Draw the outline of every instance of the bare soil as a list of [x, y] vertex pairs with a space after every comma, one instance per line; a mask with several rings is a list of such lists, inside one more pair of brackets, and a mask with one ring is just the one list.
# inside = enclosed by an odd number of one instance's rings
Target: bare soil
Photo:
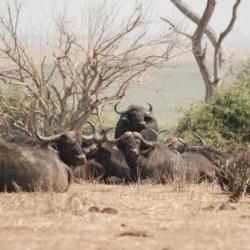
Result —
[[228, 195], [221, 192], [220, 188], [216, 185], [203, 184], [181, 185], [177, 183], [169, 186], [148, 184], [142, 185], [116, 186], [83, 182], [79, 184], [74, 184], [66, 194], [45, 193], [0, 193], [0, 250], [12, 250], [55, 249], [59, 250], [74, 249], [156, 249], [163, 250], [186, 249], [250, 249], [250, 197], [245, 197], [235, 204], [227, 203]]

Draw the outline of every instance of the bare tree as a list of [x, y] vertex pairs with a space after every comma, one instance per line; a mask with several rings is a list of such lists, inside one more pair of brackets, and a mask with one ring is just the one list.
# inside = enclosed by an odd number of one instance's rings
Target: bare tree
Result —
[[91, 115], [96, 113], [99, 106], [123, 97], [130, 83], [136, 83], [149, 68], [156, 67], [170, 59], [176, 46], [176, 42], [170, 32], [164, 35], [157, 34], [153, 35], [149, 27], [150, 23], [146, 19], [144, 10], [142, 5], [137, 6], [127, 18], [121, 22], [116, 22], [116, 18], [119, 14], [118, 9], [109, 7], [109, 1], [104, 0], [96, 7], [95, 11], [89, 11], [87, 16], [82, 16], [83, 22], [78, 32], [76, 26], [66, 14], [58, 15], [55, 19], [56, 28], [53, 34], [57, 36], [49, 43], [44, 44], [42, 48], [43, 54], [40, 60], [34, 55], [33, 51], [21, 37], [19, 27], [21, 8], [21, 4], [16, 0], [13, 5], [7, 4], [6, 12], [0, 18], [0, 56], [2, 63], [0, 70], [0, 82], [3, 86], [0, 98], [1, 129], [7, 134], [11, 132], [9, 128], [14, 127], [20, 129], [28, 134], [34, 134], [34, 127], [38, 120], [42, 120], [48, 133], [57, 128], [79, 129]]
[[[187, 4], [181, 0], [170, 0], [181, 12], [193, 22], [198, 26], [193, 34], [186, 33], [185, 31], [179, 29], [177, 25], [165, 18], [161, 18], [170, 25], [173, 29], [176, 32], [187, 37], [192, 43], [192, 50], [198, 66], [200, 70], [206, 88], [205, 99], [206, 101], [210, 99], [212, 95], [213, 89], [218, 87], [221, 85], [223, 78], [223, 74], [225, 66], [225, 56], [223, 48], [223, 42], [226, 37], [232, 29], [237, 18], [237, 10], [240, 4], [241, 0], [236, 0], [233, 6], [231, 19], [225, 30], [219, 35], [209, 26], [209, 22], [215, 10], [216, 0], [207, 0], [206, 8], [201, 16], [197, 13]], [[213, 67], [213, 74], [211, 74], [207, 65], [207, 61], [206, 56], [207, 47], [202, 44], [204, 33], [207, 37], [211, 43], [214, 48]]]

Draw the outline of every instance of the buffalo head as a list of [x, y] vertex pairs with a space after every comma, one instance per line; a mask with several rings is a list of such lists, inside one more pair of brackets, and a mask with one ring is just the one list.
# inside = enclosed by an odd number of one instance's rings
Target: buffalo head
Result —
[[156, 143], [157, 142], [153, 142], [145, 140], [141, 134], [137, 132], [125, 132], [123, 135], [116, 139], [113, 139], [111, 140], [106, 137], [106, 133], [105, 136], [106, 140], [110, 143], [114, 144], [123, 151], [126, 157], [132, 160], [136, 160], [139, 156], [143, 150], [149, 150], [153, 148]]
[[128, 131], [134, 131], [139, 132], [145, 129], [152, 129], [156, 131], [158, 131], [158, 125], [156, 120], [153, 114], [153, 109], [151, 104], [147, 104], [149, 105], [149, 109], [147, 110], [144, 108], [140, 106], [131, 105], [124, 111], [119, 111], [118, 108], [118, 104], [120, 103], [116, 103], [114, 107], [115, 112], [120, 115], [120, 118], [117, 124], [115, 132], [115, 138], [119, 137], [123, 134]]
[[[165, 144], [172, 150], [178, 151], [179, 153], [183, 153], [189, 149], [192, 145], [191, 145], [188, 143], [184, 142], [181, 138], [173, 137], [171, 138], [166, 139]], [[192, 134], [195, 136], [198, 141], [200, 145], [200, 146], [204, 146], [205, 144], [202, 138], [198, 135], [194, 133]]]
[[54, 145], [55, 148], [58, 152], [60, 159], [65, 163], [70, 166], [74, 166], [85, 163], [86, 161], [86, 156], [82, 149], [82, 139], [89, 140], [87, 141], [92, 141], [94, 137], [94, 135], [86, 136], [82, 138], [80, 132], [74, 131], [65, 131], [59, 134], [45, 137], [40, 134], [37, 129], [36, 134], [37, 138], [40, 140]]

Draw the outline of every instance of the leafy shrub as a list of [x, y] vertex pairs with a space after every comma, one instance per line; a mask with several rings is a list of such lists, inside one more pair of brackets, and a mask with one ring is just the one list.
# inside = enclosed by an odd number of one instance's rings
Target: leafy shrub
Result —
[[245, 64], [235, 80], [235, 83], [230, 86], [222, 88], [214, 92], [214, 94], [209, 102], [205, 103], [197, 103], [192, 106], [179, 121], [178, 125], [175, 131], [176, 135], [189, 140], [194, 136], [191, 135], [195, 132], [203, 137], [208, 145], [223, 149], [239, 149], [244, 147], [250, 140], [250, 61], [246, 64]]

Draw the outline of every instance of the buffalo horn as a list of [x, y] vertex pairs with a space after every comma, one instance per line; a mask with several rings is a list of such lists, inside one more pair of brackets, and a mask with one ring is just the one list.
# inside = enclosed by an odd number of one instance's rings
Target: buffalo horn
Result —
[[61, 137], [64, 132], [59, 134], [50, 136], [46, 136], [46, 137], [41, 135], [39, 132], [39, 131], [41, 124], [35, 129], [35, 131], [36, 137], [41, 141], [47, 142], [51, 142], [56, 141]]
[[147, 103], [149, 107], [149, 108], [148, 112], [151, 113], [153, 112], [153, 108], [151, 104], [149, 103]]
[[157, 142], [151, 142], [144, 139], [141, 134], [137, 132], [133, 132], [134, 136], [141, 140], [141, 142], [145, 145], [149, 147], [151, 147], [155, 146]]
[[184, 142], [181, 138], [177, 138], [177, 142], [178, 141], [183, 144], [183, 145], [188, 146], [187, 143]]
[[203, 139], [202, 138], [202, 137], [195, 133], [192, 134], [198, 139], [198, 140], [201, 144], [201, 146], [204, 146], [205, 144]]
[[170, 131], [167, 129], [162, 129], [164, 130], [161, 130], [157, 133], [158, 137], [161, 133], [168, 132]]
[[117, 108], [120, 103], [121, 102], [117, 102], [114, 106], [114, 111], [118, 114], [120, 115], [124, 112], [121, 112], [117, 109], [119, 108]]
[[109, 132], [111, 128], [110, 128], [106, 130], [105, 129], [104, 136], [104, 140], [114, 145], [116, 145], [121, 141], [125, 138], [123, 137], [125, 137], [129, 136], [133, 133], [129, 131], [125, 133], [118, 138], [114, 139], [110, 139], [107, 137], [107, 133]]
[[96, 129], [94, 124], [88, 121], [86, 122], [91, 126], [92, 130], [92, 134], [90, 135], [83, 135], [81, 136], [82, 140], [86, 141], [90, 141], [94, 139], [96, 135]]

